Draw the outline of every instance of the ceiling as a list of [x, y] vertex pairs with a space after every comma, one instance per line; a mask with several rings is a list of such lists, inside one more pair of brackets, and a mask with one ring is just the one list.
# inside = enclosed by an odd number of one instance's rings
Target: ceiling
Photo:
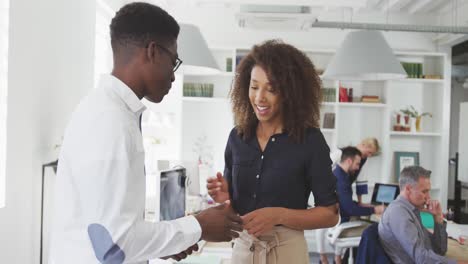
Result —
[[[452, 12], [455, 9], [466, 2], [466, 0], [291, 0], [287, 1], [281, 0], [192, 0], [191, 2], [201, 5], [220, 4], [231, 5], [251, 4], [260, 5], [293, 5], [308, 6], [315, 9], [322, 9], [323, 11], [327, 11], [339, 9], [350, 9], [354, 12], [365, 12], [374, 11], [386, 13], [389, 12], [394, 12], [412, 14], [428, 14]], [[170, 0], [165, 0], [166, 2], [170, 2]]]

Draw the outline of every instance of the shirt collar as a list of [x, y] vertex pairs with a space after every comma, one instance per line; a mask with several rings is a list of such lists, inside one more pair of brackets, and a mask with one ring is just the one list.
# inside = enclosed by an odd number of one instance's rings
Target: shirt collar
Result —
[[[243, 141], [250, 146], [260, 151], [260, 146], [258, 142], [258, 139], [256, 135], [256, 133], [254, 130], [254, 135], [251, 136]], [[274, 134], [269, 138], [275, 138], [275, 140], [281, 140], [286, 139], [289, 137], [287, 132], [286, 131], [282, 131], [284, 132]]]
[[420, 210], [413, 205], [405, 198], [400, 194], [397, 198], [397, 199], [403, 206], [412, 211], [416, 213], [420, 212], [418, 211]]
[[336, 164], [335, 170], [342, 175], [347, 178], [349, 177], [349, 174], [341, 168], [340, 164], [338, 164], [340, 163]]
[[119, 96], [131, 111], [138, 115], [140, 115], [146, 108], [146, 107], [132, 90], [122, 81], [116, 77], [112, 75], [108, 74], [102, 74], [99, 84], [100, 87], [106, 87], [114, 92]]

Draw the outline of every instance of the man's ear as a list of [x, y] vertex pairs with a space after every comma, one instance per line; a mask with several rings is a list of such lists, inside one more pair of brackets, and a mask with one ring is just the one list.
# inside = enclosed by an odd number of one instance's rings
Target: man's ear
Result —
[[404, 188], [405, 188], [406, 193], [410, 194], [409, 193], [411, 192], [412, 188], [411, 184], [406, 184]]
[[148, 61], [153, 62], [154, 62], [156, 53], [156, 45], [154, 41], [150, 41], [152, 42], [149, 42], [147, 47], [146, 50], [146, 57]]

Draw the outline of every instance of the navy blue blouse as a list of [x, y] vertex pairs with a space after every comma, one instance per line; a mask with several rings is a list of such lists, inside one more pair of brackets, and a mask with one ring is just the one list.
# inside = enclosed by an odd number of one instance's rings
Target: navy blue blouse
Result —
[[336, 180], [331, 170], [331, 161], [329, 155], [330, 150], [320, 130], [313, 128], [307, 129], [304, 141], [300, 143], [293, 142], [287, 133], [276, 134], [271, 136], [263, 152], [262, 152], [256, 136], [244, 141], [237, 133], [235, 127], [230, 133], [225, 152], [225, 165], [224, 176], [229, 184], [229, 192], [233, 207], [240, 215], [265, 207], [281, 207], [293, 209], [306, 209], [309, 196], [312, 190], [316, 206], [327, 206], [337, 203], [336, 190]]

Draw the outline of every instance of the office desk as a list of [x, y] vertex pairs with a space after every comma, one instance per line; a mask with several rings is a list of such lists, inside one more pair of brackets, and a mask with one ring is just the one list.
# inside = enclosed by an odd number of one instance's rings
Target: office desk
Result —
[[456, 240], [452, 239], [448, 239], [448, 250], [446, 256], [447, 257], [451, 259], [468, 261], [468, 244], [465, 243], [465, 245], [460, 245]]

